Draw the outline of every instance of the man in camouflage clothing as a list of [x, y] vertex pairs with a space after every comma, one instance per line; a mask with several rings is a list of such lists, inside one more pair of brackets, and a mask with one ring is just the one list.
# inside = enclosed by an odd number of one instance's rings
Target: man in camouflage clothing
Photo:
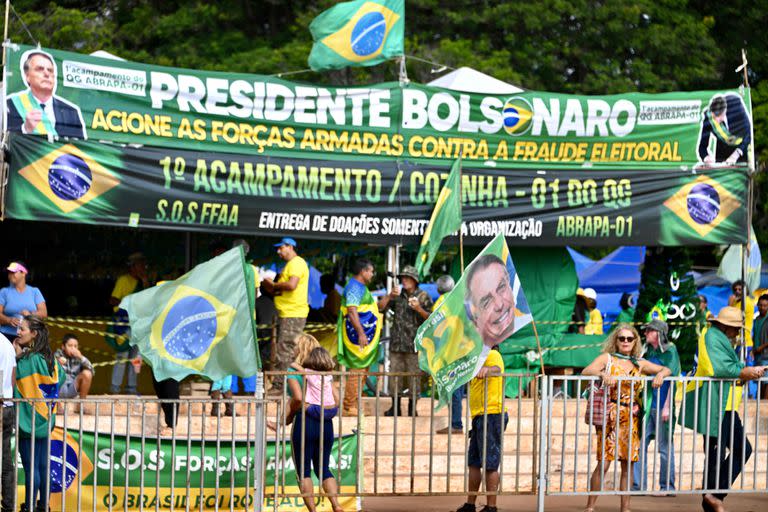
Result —
[[[390, 331], [390, 372], [420, 373], [418, 361], [418, 355], [415, 347], [414, 338], [419, 327], [431, 314], [433, 302], [426, 292], [418, 288], [418, 274], [414, 266], [406, 266], [398, 275], [402, 288], [396, 285], [387, 296], [382, 299], [379, 306], [382, 311], [389, 307], [394, 311], [394, 317]], [[384, 414], [388, 416], [401, 415], [401, 397], [406, 389], [410, 397], [408, 411], [408, 415], [415, 415], [415, 407], [420, 391], [420, 377], [391, 377], [389, 388], [393, 401], [392, 407]]]

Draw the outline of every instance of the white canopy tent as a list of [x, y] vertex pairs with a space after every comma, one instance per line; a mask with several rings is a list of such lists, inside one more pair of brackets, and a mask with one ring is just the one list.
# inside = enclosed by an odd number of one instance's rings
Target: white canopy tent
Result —
[[463, 92], [467, 92], [485, 94], [511, 94], [523, 92], [523, 89], [471, 68], [467, 67], [461, 67], [442, 76], [428, 83], [427, 85]]

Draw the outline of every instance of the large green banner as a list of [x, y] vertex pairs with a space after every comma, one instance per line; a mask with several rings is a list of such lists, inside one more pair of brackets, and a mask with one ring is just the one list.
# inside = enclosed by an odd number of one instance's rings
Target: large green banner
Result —
[[199, 150], [285, 157], [365, 159], [408, 159], [415, 162], [452, 161], [461, 155], [465, 162], [500, 167], [544, 168], [623, 169], [691, 169], [694, 165], [721, 163], [745, 167], [753, 161], [753, 127], [749, 89], [648, 94], [633, 93], [602, 96], [579, 96], [530, 91], [504, 96], [464, 93], [415, 84], [384, 83], [362, 87], [333, 87], [295, 82], [269, 76], [169, 68], [10, 44], [6, 69], [7, 129], [18, 132]]
[[[245, 234], [260, 236], [286, 236], [380, 243], [419, 243], [448, 173], [449, 163], [426, 164], [404, 161], [353, 162], [340, 160], [289, 159], [243, 154], [212, 154], [186, 150], [101, 144], [88, 141], [49, 142], [42, 137], [13, 135], [10, 144], [10, 175], [6, 215], [17, 219], [73, 222]], [[543, 170], [532, 168], [511, 171], [466, 165], [462, 168], [461, 187], [464, 236], [468, 244], [483, 245], [500, 232], [514, 245], [550, 246], [577, 245], [678, 245], [743, 243], [746, 239], [747, 170], [743, 168], [716, 168], [684, 172], [677, 170]]]
[[[285, 494], [299, 494], [290, 441], [285, 443], [267, 442], [265, 460], [255, 460], [254, 443], [246, 441], [183, 439], [178, 440], [134, 437], [70, 430], [65, 434], [61, 428], [56, 428], [51, 435], [51, 507], [52, 511], [71, 510], [187, 510], [262, 510], [258, 503], [254, 504], [254, 483], [262, 477], [258, 473], [264, 468], [264, 509], [273, 509], [276, 483], [279, 510], [296, 511], [304, 510], [302, 497], [286, 497]], [[341, 492], [351, 493], [355, 491], [358, 474], [358, 434], [353, 434], [335, 439], [329, 467], [335, 476], [340, 475], [339, 487]], [[358, 510], [356, 498], [340, 498], [344, 510]], [[24, 474], [19, 463], [18, 480], [18, 497], [23, 497]], [[319, 497], [318, 510], [332, 511], [327, 499]], [[62, 508], [62, 499], [67, 500]]]

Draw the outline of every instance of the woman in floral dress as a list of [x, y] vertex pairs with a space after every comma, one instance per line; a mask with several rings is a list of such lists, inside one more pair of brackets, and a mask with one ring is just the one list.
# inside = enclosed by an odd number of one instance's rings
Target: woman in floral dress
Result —
[[[640, 358], [642, 344], [637, 330], [629, 324], [620, 324], [605, 341], [602, 352], [581, 374], [600, 377], [603, 385], [608, 388], [608, 396], [605, 425], [604, 429], [597, 427], [597, 449], [598, 463], [592, 475], [589, 489], [599, 491], [606, 490], [601, 488], [601, 469], [603, 482], [607, 480], [608, 472], [612, 461], [618, 460], [621, 466], [620, 489], [627, 490], [632, 473], [632, 463], [637, 461], [639, 456], [642, 394], [643, 384], [642, 380], [630, 380], [641, 375], [656, 375], [651, 385], [655, 388], [661, 387], [664, 378], [671, 374], [669, 369]], [[630, 495], [621, 495], [621, 512], [629, 512]], [[597, 500], [597, 495], [589, 495], [585, 512], [594, 512], [594, 506]]]

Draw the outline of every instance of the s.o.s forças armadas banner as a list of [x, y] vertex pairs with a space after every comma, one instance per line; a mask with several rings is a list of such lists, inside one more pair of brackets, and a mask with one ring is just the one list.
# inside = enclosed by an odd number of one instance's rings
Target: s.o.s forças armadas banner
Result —
[[[38, 136], [13, 134], [10, 139], [10, 167], [6, 214], [15, 219], [58, 221], [272, 236], [285, 236], [381, 243], [419, 243], [448, 173], [450, 163], [423, 163], [401, 160], [360, 161], [283, 158], [252, 154], [234, 154], [95, 143], [90, 141], [52, 142]], [[513, 245], [672, 245], [744, 243], [746, 236], [747, 168], [742, 167], [653, 170], [519, 168], [513, 171], [468, 163], [461, 168], [462, 229], [467, 243], [481, 245], [500, 233]]]
[[416, 84], [385, 83], [359, 87], [333, 87], [293, 82], [270, 76], [168, 68], [12, 44], [8, 47], [6, 121], [8, 131], [206, 151], [243, 153], [281, 157], [364, 159], [404, 159], [418, 163], [455, 160], [460, 154], [467, 165], [490, 163], [498, 167], [538, 168], [635, 169], [688, 170], [699, 164], [750, 165], [753, 161], [752, 109], [749, 89], [595, 96], [578, 96], [529, 91], [508, 95], [471, 94]]

